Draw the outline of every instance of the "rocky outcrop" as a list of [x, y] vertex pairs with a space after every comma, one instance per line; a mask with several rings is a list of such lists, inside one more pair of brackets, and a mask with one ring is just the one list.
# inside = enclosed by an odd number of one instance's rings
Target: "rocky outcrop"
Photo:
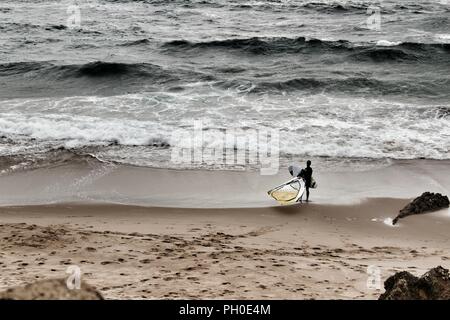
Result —
[[103, 300], [102, 295], [92, 287], [84, 283], [81, 283], [80, 289], [75, 289], [71, 290], [67, 287], [65, 279], [51, 279], [49, 280], [44, 280], [29, 284], [22, 287], [16, 287], [10, 288], [3, 292], [0, 292], [0, 300]]
[[448, 208], [450, 203], [449, 198], [438, 193], [424, 192], [423, 194], [415, 199], [401, 210], [397, 216], [393, 221], [393, 224], [396, 224], [399, 219], [410, 215], [417, 214], [439, 210], [444, 208]]
[[449, 270], [439, 266], [432, 269], [419, 278], [416, 277], [407, 271], [399, 272], [385, 280], [384, 286], [386, 291], [378, 298], [381, 300], [450, 300], [450, 279]]

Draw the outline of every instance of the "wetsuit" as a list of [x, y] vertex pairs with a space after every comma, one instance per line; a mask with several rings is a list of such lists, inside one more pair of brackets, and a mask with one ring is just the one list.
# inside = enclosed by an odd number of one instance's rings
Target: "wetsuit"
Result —
[[312, 177], [313, 169], [310, 167], [308, 167], [303, 170], [303, 177], [305, 181], [306, 192], [306, 196], [307, 202], [309, 199], [309, 189], [311, 186], [312, 181]]
[[313, 171], [311, 167], [306, 167], [308, 168], [305, 168], [303, 173], [303, 177], [305, 180], [305, 185], [308, 189], [311, 185], [312, 179], [312, 175]]

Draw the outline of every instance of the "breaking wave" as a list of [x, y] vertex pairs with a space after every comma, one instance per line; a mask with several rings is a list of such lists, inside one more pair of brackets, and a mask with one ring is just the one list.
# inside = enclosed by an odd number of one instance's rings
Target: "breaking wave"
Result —
[[175, 40], [167, 42], [162, 45], [162, 49], [169, 53], [188, 53], [193, 51], [197, 53], [207, 50], [217, 49], [235, 51], [233, 52], [258, 55], [283, 54], [328, 54], [332, 53], [337, 54], [348, 54], [350, 58], [363, 59], [369, 59], [375, 62], [406, 61], [415, 61], [421, 58], [428, 60], [433, 59], [435, 61], [443, 57], [448, 59], [448, 54], [450, 50], [450, 44], [444, 43], [417, 43], [405, 42], [389, 46], [377, 45], [377, 43], [355, 44], [345, 40], [329, 41], [317, 39], [308, 39], [304, 37], [292, 38], [264, 38], [252, 37], [254, 38], [216, 40], [201, 42], [192, 42], [185, 40]]

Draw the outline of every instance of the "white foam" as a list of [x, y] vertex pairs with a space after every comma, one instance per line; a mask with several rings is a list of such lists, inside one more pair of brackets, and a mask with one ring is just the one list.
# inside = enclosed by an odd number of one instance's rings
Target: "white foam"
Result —
[[434, 37], [435, 41], [445, 43], [450, 43], [450, 34], [438, 34], [434, 35]]
[[378, 46], [395, 46], [401, 44], [401, 42], [393, 42], [386, 40], [378, 40], [376, 44]]
[[40, 116], [36, 115], [28, 116], [22, 114], [12, 113], [7, 114], [3, 114], [0, 120], [0, 130], [1, 134], [23, 136], [40, 140], [61, 141], [69, 148], [87, 145], [108, 144], [112, 141], [116, 141], [120, 144], [127, 145], [147, 145], [151, 139], [160, 135], [159, 125], [153, 122], [145, 121], [113, 119], [104, 119], [96, 117], [63, 115], [44, 115]]
[[391, 218], [387, 218], [383, 220], [383, 222], [384, 224], [389, 226], [391, 227], [395, 227], [397, 226], [393, 224], [393, 219]]
[[[192, 92], [172, 94], [162, 93], [108, 97], [79, 97], [4, 101], [0, 106], [0, 135], [18, 138], [37, 139], [40, 144], [56, 142], [70, 148], [93, 145], [105, 145], [115, 141], [124, 146], [146, 146], [155, 139], [170, 143], [186, 143], [182, 137], [177, 141], [171, 141], [172, 132], [179, 128], [192, 129], [192, 119], [201, 119], [205, 130], [204, 138], [207, 145], [215, 145], [223, 136], [221, 129], [243, 128], [258, 129], [278, 129], [280, 136], [280, 150], [281, 154], [337, 157], [414, 159], [419, 158], [448, 159], [450, 147], [450, 119], [446, 117], [436, 117], [433, 112], [439, 106], [396, 102], [373, 99], [325, 95], [321, 94], [309, 96], [290, 94], [283, 96], [246, 96], [227, 91], [213, 90], [200, 93], [201, 88], [194, 87]], [[142, 157], [129, 151], [119, 156], [123, 160]], [[0, 148], [0, 153], [7, 154], [18, 146]], [[259, 146], [251, 145], [249, 150], [256, 150]], [[146, 152], [142, 149], [135, 152]]]

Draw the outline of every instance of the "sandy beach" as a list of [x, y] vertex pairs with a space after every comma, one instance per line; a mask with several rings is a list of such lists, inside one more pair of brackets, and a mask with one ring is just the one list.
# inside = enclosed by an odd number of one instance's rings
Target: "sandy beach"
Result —
[[[444, 161], [395, 162], [387, 167], [353, 173], [343, 172], [330, 172], [317, 175], [320, 186], [312, 196], [313, 202], [290, 206], [276, 206], [262, 190], [279, 180], [283, 175], [265, 177], [246, 172], [213, 172], [158, 170], [118, 166], [102, 175], [94, 173], [104, 170], [105, 164], [85, 165], [66, 165], [2, 176], [0, 183], [3, 205], [0, 209], [0, 290], [42, 279], [65, 278], [68, 266], [75, 265], [81, 268], [82, 280], [97, 288], [106, 299], [159, 299], [164, 298], [221, 299], [376, 299], [383, 291], [382, 282], [397, 271], [405, 270], [418, 275], [437, 265], [450, 268], [450, 213], [448, 209], [432, 213], [404, 218], [394, 227], [389, 222], [412, 198], [427, 190], [448, 193], [448, 163]], [[80, 196], [61, 203], [45, 204], [52, 190], [62, 200], [65, 192]], [[379, 268], [381, 283], [379, 290], [367, 284], [372, 268]], [[82, 181], [95, 176], [89, 183], [80, 184], [74, 193], [62, 180]], [[133, 189], [151, 194], [147, 203], [138, 203], [144, 198], [138, 193], [130, 194]], [[122, 203], [105, 202], [115, 194]], [[165, 197], [157, 198], [158, 185]], [[27, 205], [10, 204], [25, 202], [25, 197], [31, 203]], [[154, 188], [142, 189], [143, 182]], [[237, 199], [231, 202], [233, 189]], [[65, 176], [55, 180], [61, 171]], [[134, 183], [135, 189], [126, 186]], [[218, 187], [212, 192], [211, 185]], [[168, 203], [171, 194], [173, 203]]]
[[[292, 0], [188, 0], [166, 1], [97, 0], [81, 1], [39, 0], [1, 0], [0, 9], [0, 300], [57, 299], [192, 299], [354, 299], [359, 300], [450, 299], [450, 72], [449, 0], [431, 1], [395, 0]], [[311, 185], [311, 201], [296, 203], [302, 194], [305, 201]], [[81, 284], [76, 294], [70, 284]]]

